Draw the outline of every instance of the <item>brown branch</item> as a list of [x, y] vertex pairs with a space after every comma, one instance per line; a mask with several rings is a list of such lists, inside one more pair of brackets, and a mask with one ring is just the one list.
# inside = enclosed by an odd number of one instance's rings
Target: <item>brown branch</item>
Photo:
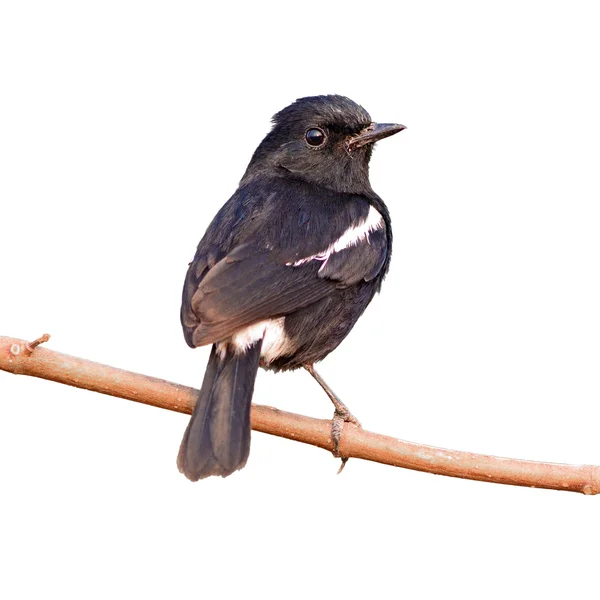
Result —
[[[600, 494], [600, 467], [589, 465], [571, 465], [535, 462], [462, 452], [415, 444], [374, 433], [349, 425], [344, 428], [339, 448], [341, 456], [369, 460], [395, 466], [431, 473], [490, 482], [578, 492], [588, 494]], [[24, 374], [188, 414], [192, 412], [198, 392], [192, 388], [59, 353], [37, 346], [50, 338], [46, 334], [32, 343], [17, 339], [0, 336], [0, 369], [16, 374]], [[252, 428], [258, 431], [317, 446], [331, 451], [333, 447], [330, 436], [331, 422], [290, 413], [266, 406], [252, 405]]]

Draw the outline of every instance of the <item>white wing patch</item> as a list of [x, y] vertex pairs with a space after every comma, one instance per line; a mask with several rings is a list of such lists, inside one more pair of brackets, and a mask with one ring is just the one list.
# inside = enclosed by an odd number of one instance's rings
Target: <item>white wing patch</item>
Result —
[[384, 224], [383, 216], [371, 205], [367, 217], [364, 222], [359, 225], [352, 226], [346, 230], [343, 234], [324, 251], [314, 255], [286, 264], [289, 266], [300, 266], [312, 260], [323, 261], [320, 271], [324, 268], [331, 255], [350, 247], [358, 245], [362, 241], [368, 241], [370, 233], [376, 230], [383, 228]]

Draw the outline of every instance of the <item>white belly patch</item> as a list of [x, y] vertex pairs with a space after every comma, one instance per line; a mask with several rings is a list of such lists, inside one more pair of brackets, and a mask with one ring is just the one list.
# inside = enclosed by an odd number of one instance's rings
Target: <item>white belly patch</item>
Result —
[[244, 352], [258, 340], [263, 339], [261, 351], [261, 357], [266, 363], [270, 363], [277, 358], [285, 354], [289, 347], [289, 340], [285, 333], [284, 326], [285, 317], [263, 320], [238, 331], [231, 339], [217, 344], [217, 351], [222, 358], [230, 344], [238, 352]]

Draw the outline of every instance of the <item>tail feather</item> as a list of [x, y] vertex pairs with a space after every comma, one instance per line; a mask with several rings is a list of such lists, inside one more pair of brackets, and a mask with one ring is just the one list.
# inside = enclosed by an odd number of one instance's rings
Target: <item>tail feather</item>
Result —
[[183, 438], [177, 461], [179, 469], [187, 478], [193, 481], [213, 475], [227, 476], [244, 466], [248, 457], [250, 446], [250, 407], [260, 356], [262, 341], [257, 341], [244, 352], [237, 354], [228, 348], [224, 354], [217, 353], [216, 346], [213, 346], [203, 382], [195, 408]]

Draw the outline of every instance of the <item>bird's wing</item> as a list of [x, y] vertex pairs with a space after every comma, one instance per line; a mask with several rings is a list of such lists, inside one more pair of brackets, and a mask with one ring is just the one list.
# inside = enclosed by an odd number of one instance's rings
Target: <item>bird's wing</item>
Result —
[[[270, 252], [245, 243], [231, 252], [206, 273], [197, 286], [188, 287], [188, 281], [184, 289], [184, 307], [182, 311], [182, 319], [189, 345], [198, 346], [217, 342], [232, 336], [239, 329], [263, 319], [282, 316], [314, 302], [327, 295], [336, 285], [334, 281], [318, 277], [318, 265], [308, 265], [298, 268], [276, 262]], [[186, 294], [188, 299], [187, 310], [185, 299]]]
[[203, 270], [201, 281], [189, 275], [184, 290], [183, 322], [190, 345], [197, 346], [213, 343], [226, 339], [242, 328], [256, 322], [285, 315], [318, 301], [341, 287], [346, 287], [373, 279], [380, 271], [387, 255], [385, 231], [374, 231], [368, 237], [351, 246], [332, 252], [325, 258], [323, 254], [303, 259], [293, 263], [284, 263], [277, 260], [272, 251], [247, 244], [240, 245], [209, 269], [208, 263]]
[[383, 227], [367, 234], [364, 239], [360, 239], [355, 243], [330, 254], [323, 263], [318, 272], [320, 278], [329, 279], [338, 282], [338, 287], [345, 287], [356, 284], [362, 281], [371, 281], [379, 274], [388, 257], [388, 246], [386, 232]]

